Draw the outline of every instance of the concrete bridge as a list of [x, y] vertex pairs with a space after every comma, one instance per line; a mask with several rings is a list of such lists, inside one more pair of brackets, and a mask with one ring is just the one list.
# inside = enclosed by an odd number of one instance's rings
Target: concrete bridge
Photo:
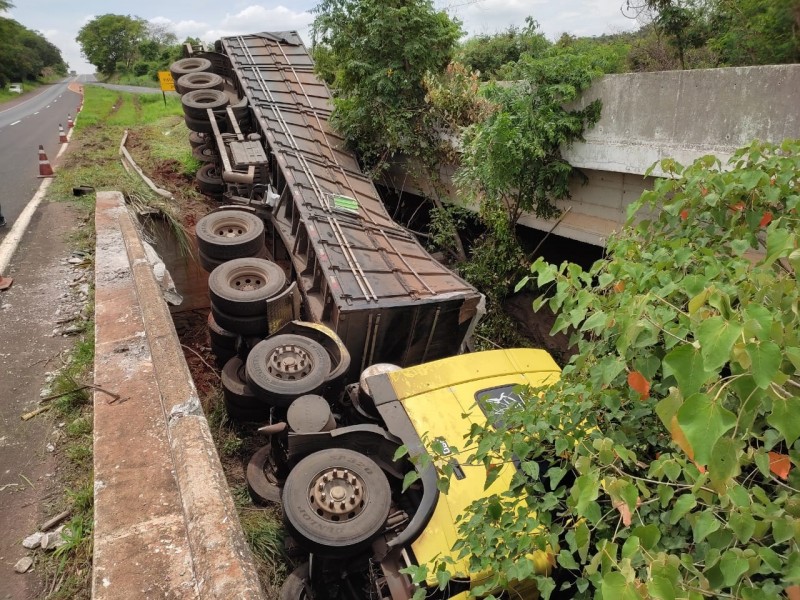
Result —
[[[585, 133], [585, 140], [564, 152], [565, 158], [589, 178], [586, 186], [577, 177], [571, 186], [571, 198], [557, 203], [561, 209], [572, 208], [553, 232], [559, 236], [601, 246], [611, 232], [620, 228], [626, 217], [626, 207], [646, 189], [652, 189], [653, 179], [643, 174], [657, 160], [670, 157], [685, 165], [704, 155], [713, 154], [724, 163], [736, 149], [756, 139], [778, 143], [787, 138], [800, 138], [800, 65], [783, 65], [608, 75], [598, 80], [575, 105], [581, 107], [599, 97], [603, 104], [601, 118], [594, 128]], [[390, 175], [396, 187], [418, 194], [429, 187], [396, 169]], [[525, 213], [519, 223], [546, 232], [555, 224]], [[455, 198], [451, 180], [452, 169], [442, 168], [442, 178]]]

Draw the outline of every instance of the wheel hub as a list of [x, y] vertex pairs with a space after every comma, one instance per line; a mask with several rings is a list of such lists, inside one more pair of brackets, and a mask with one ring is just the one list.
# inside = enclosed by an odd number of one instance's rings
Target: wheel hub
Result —
[[346, 521], [354, 518], [364, 510], [364, 481], [356, 474], [346, 469], [340, 468], [330, 468], [322, 472], [313, 480], [309, 489], [309, 501], [314, 511], [323, 519], [334, 522]]
[[230, 286], [234, 289], [242, 291], [254, 291], [265, 286], [265, 280], [261, 275], [253, 273], [240, 273], [231, 279]]
[[214, 231], [215, 236], [233, 238], [241, 236], [245, 233], [245, 229], [240, 225], [233, 223], [220, 223]]
[[267, 368], [271, 375], [280, 380], [295, 380], [300, 379], [308, 375], [313, 369], [314, 364], [312, 356], [302, 347], [292, 344], [286, 344], [276, 348], [269, 357], [267, 361]]

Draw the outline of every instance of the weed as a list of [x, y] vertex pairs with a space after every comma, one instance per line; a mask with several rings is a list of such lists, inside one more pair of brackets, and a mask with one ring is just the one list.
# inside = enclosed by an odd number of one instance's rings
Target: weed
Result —
[[80, 437], [92, 433], [92, 424], [88, 417], [82, 416], [69, 423], [66, 428], [67, 434], [71, 437]]
[[94, 493], [94, 489], [91, 482], [86, 482], [84, 485], [75, 490], [66, 490], [66, 494], [69, 499], [72, 506], [75, 511], [81, 513], [89, 512], [93, 506]]

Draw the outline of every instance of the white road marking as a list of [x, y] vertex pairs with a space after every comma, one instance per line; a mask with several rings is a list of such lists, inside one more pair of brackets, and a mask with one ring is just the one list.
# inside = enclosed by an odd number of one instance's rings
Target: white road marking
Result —
[[39, 111], [37, 111], [32, 114], [34, 115], [38, 115], [39, 113]]
[[9, 125], [9, 126], [13, 126], [21, 122], [21, 120], [18, 120], [14, 122]]
[[5, 272], [15, 251], [37, 208], [54, 178], [44, 178], [37, 192], [16, 220], [11, 230], [5, 237], [0, 245], [0, 273]]

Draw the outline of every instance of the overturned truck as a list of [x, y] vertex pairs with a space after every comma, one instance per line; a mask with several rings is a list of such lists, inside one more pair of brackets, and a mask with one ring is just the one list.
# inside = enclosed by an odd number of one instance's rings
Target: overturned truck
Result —
[[[413, 543], [423, 535], [440, 503], [433, 466], [412, 459], [425, 452], [421, 437], [401, 403], [382, 399], [369, 385], [385, 386], [383, 375], [460, 354], [483, 311], [483, 296], [474, 288], [431, 257], [412, 234], [392, 220], [370, 179], [361, 172], [355, 156], [329, 124], [331, 100], [327, 86], [314, 75], [312, 59], [295, 31], [223, 37], [212, 49], [186, 46], [186, 56], [170, 67], [182, 100], [194, 156], [204, 164], [196, 175], [199, 189], [222, 203], [197, 223], [196, 232], [200, 263], [209, 271], [209, 336], [221, 368], [226, 408], [233, 419], [258, 422], [270, 441], [251, 458], [246, 475], [254, 500], [283, 503], [288, 530], [311, 558], [283, 587], [283, 599], [366, 598], [408, 600], [416, 589], [399, 569], [415, 563]], [[449, 592], [437, 591], [437, 597], [454, 598], [470, 586], [469, 577]], [[502, 368], [503, 373], [517, 369], [513, 360]], [[479, 359], [458, 365], [474, 370]], [[411, 453], [396, 460], [401, 445]]]

